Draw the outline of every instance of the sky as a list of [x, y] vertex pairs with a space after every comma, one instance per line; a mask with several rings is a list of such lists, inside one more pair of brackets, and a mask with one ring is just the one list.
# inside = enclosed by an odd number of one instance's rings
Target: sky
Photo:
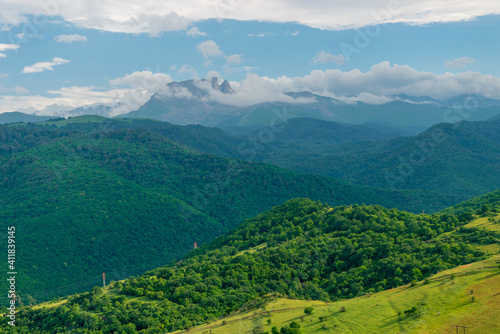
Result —
[[379, 104], [398, 94], [433, 97], [442, 101], [463, 94], [477, 94], [500, 99], [500, 5], [497, 0], [462, 1], [356, 0], [348, 2], [336, 0], [188, 0], [183, 2], [159, 0], [0, 0], [0, 112], [18, 111], [49, 115], [62, 115], [72, 108], [99, 103], [113, 104], [127, 101], [123, 112], [134, 110], [171, 81], [217, 77], [228, 80], [241, 98], [230, 102], [236, 105], [250, 104], [255, 101], [278, 100], [282, 92], [307, 90], [322, 95]]

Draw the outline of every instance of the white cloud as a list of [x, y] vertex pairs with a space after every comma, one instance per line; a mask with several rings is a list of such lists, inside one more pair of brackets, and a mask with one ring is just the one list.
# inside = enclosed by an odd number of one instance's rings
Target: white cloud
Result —
[[[307, 99], [295, 100], [283, 93], [292, 92], [309, 91], [316, 94], [333, 97], [348, 103], [359, 101], [378, 104], [390, 101], [392, 95], [405, 94], [412, 96], [427, 96], [443, 100], [466, 94], [480, 94], [490, 98], [500, 99], [500, 77], [469, 71], [455, 74], [451, 73], [438, 74], [417, 71], [406, 65], [392, 65], [387, 61], [372, 66], [370, 70], [363, 72], [359, 70], [343, 71], [338, 69], [316, 70], [307, 75], [299, 77], [290, 77], [282, 76], [277, 78], [261, 77], [253, 73], [248, 73], [246, 79], [240, 82], [230, 82], [236, 94], [225, 94], [213, 89], [206, 83], [210, 93], [209, 99], [222, 103], [238, 106], [245, 106], [265, 102], [281, 102], [300, 103], [311, 102]], [[50, 97], [38, 96], [0, 96], [0, 112], [11, 111], [30, 106], [40, 111], [52, 104], [77, 107], [97, 103], [119, 103], [113, 114], [119, 114], [136, 109], [148, 100], [158, 87], [164, 96], [193, 97], [186, 89], [168, 89], [165, 84], [172, 78], [165, 74], [153, 74], [147, 71], [133, 73], [110, 81], [112, 85], [125, 85], [132, 88], [104, 90], [93, 87], [67, 87], [56, 90], [49, 91]], [[196, 71], [190, 65], [184, 65], [178, 70], [181, 74], [190, 73], [197, 79]], [[206, 75], [220, 77], [219, 73], [210, 72]]]
[[184, 64], [178, 71], [178, 73], [181, 74], [181, 75], [186, 73], [191, 74], [192, 78], [196, 79], [198, 78], [198, 74], [197, 72], [192, 66]]
[[[5, 58], [8, 56], [3, 52], [6, 51], [17, 50], [20, 46], [16, 44], [1, 44], [0, 42], [0, 58]], [[1, 19], [1, 15], [0, 17]]]
[[197, 46], [197, 50], [202, 53], [205, 58], [224, 55], [222, 51], [221, 51], [219, 47], [213, 40], [209, 40], [201, 43]]
[[473, 65], [475, 61], [475, 59], [470, 57], [460, 57], [462, 58], [458, 58], [451, 61], [447, 61], [445, 62], [445, 66], [448, 68], [462, 68], [468, 65]]
[[117, 96], [123, 95], [123, 90], [115, 90], [104, 92], [95, 91], [95, 87], [70, 87], [55, 91], [50, 91], [50, 95], [56, 95], [50, 97], [38, 95], [8, 96], [1, 96], [0, 101], [0, 112], [14, 111], [19, 110], [25, 110], [28, 106], [34, 110], [43, 110], [47, 107], [53, 105], [62, 105], [74, 108], [95, 103], [95, 102], [106, 103], [110, 103], [114, 102]]
[[226, 61], [226, 67], [229, 66], [236, 65], [240, 64], [243, 60], [243, 56], [238, 54], [235, 54], [227, 57], [225, 57]]
[[143, 71], [141, 72], [137, 71], [119, 78], [112, 79], [109, 83], [113, 86], [121, 86], [125, 85], [134, 88], [139, 88], [144, 89], [150, 91], [155, 91], [169, 83], [173, 81], [169, 75], [162, 73], [156, 73], [154, 74], [150, 71]]
[[15, 50], [19, 48], [20, 46], [16, 44], [1, 44], [0, 42], [0, 51], [2, 51]]
[[34, 64], [30, 66], [26, 66], [23, 70], [22, 73], [34, 73], [46, 71], [50, 70], [51, 71], [53, 70], [53, 66], [69, 63], [71, 61], [62, 58], [56, 57], [51, 60], [53, 61], [39, 62]]
[[88, 37], [77, 34], [72, 34], [68, 35], [60, 35], [55, 37], [54, 40], [59, 43], [68, 43], [79, 42], [83, 42], [87, 41], [87, 38]]
[[251, 33], [247, 35], [250, 37], [264, 37], [273, 35], [275, 34], [267, 32], [265, 33], [257, 33], [259, 34]]
[[215, 77], [216, 78], [221, 79], [222, 77], [220, 73], [216, 71], [211, 70], [211, 71], [208, 72], [205, 76], [205, 78], [210, 79]]
[[193, 27], [189, 29], [186, 34], [191, 37], [203, 36], [207, 36], [208, 34], [205, 32], [201, 32], [197, 27]]
[[418, 1], [384, 0], [355, 0], [348, 2], [341, 0], [320, 0], [300, 1], [278, 0], [214, 0], [210, 1], [190, 0], [181, 1], [167, 0], [143, 0], [139, 2], [132, 0], [93, 0], [51, 1], [28, 0], [18, 1], [0, 0], [0, 26], [17, 25], [27, 21], [27, 15], [42, 14], [50, 17], [59, 16], [78, 27], [117, 32], [136, 33], [147, 33], [153, 36], [160, 35], [163, 31], [186, 30], [191, 23], [209, 19], [221, 19], [252, 20], [276, 22], [295, 22], [312, 27], [333, 30], [360, 27], [376, 23], [399, 22], [411, 24], [425, 24], [435, 22], [452, 22], [470, 20], [483, 15], [500, 14], [500, 9], [497, 0], [451, 1], [422, 0]]
[[293, 32], [289, 30], [287, 30], [286, 34], [288, 35], [292, 35], [290, 36], [294, 37], [300, 34], [300, 30], [293, 31]]
[[13, 89], [13, 91], [17, 94], [25, 94], [29, 93], [29, 90], [21, 86], [15, 86]]
[[490, 75], [483, 75], [477, 72], [467, 72], [455, 74], [447, 73], [440, 75], [428, 72], [419, 72], [405, 65], [392, 65], [387, 61], [373, 66], [369, 71], [354, 70], [345, 72], [337, 69], [332, 69], [323, 71], [315, 70], [308, 75], [301, 77], [289, 77], [283, 76], [276, 78], [261, 77], [256, 74], [248, 73], [246, 79], [241, 82], [230, 82], [236, 93], [229, 95], [214, 91], [210, 95], [212, 99], [218, 102], [239, 106], [245, 106], [265, 102], [285, 102], [298, 103], [311, 102], [307, 100], [296, 101], [283, 93], [307, 91], [320, 95], [332, 97], [347, 103], [354, 103], [360, 101], [372, 104], [382, 104], [393, 100], [392, 95], [405, 94], [412, 96], [429, 96], [440, 100], [444, 100], [466, 94], [479, 94], [491, 98], [500, 99], [500, 78]]
[[152, 92], [141, 89], [118, 89], [104, 90], [91, 86], [88, 87], [74, 86], [72, 87], [64, 87], [58, 90], [51, 90], [47, 92], [51, 96], [31, 95], [14, 95], [8, 96], [4, 95], [0, 96], [0, 113], [12, 111], [28, 111], [32, 113], [36, 110], [38, 115], [71, 116], [67, 111], [78, 107], [87, 106], [95, 104], [102, 104], [114, 106], [111, 116], [124, 113], [129, 112], [138, 108], [150, 99]]
[[206, 88], [210, 93], [210, 99], [220, 103], [242, 107], [265, 102], [278, 102], [299, 103], [312, 102], [308, 99], [301, 99], [297, 100], [285, 94], [280, 88], [280, 87], [267, 78], [256, 75], [258, 74], [248, 73], [246, 78], [241, 82], [230, 82], [231, 86], [235, 92], [234, 94], [225, 94], [217, 90], [211, 89], [210, 85], [206, 84]]
[[319, 63], [325, 63], [332, 62], [337, 64], [338, 65], [342, 65], [345, 63], [345, 59], [343, 55], [344, 54], [335, 55], [328, 53], [323, 50], [319, 52], [314, 56], [313, 61], [314, 64]]
[[370, 93], [364, 92], [361, 93], [355, 96], [337, 96], [334, 94], [324, 94], [322, 95], [328, 96], [349, 104], [354, 104], [358, 102], [361, 102], [369, 104], [384, 104], [393, 101], [394, 99], [386, 96], [376, 95]]
[[251, 72], [255, 69], [260, 68], [257, 66], [253, 66], [255, 67], [250, 66], [246, 66], [242, 68], [244, 69], [244, 70], [248, 72]]
[[336, 69], [331, 69], [323, 71], [315, 70], [303, 77], [289, 78], [285, 76], [269, 80], [283, 91], [309, 91], [320, 94], [326, 93], [345, 97], [356, 96], [362, 93], [367, 93], [379, 96], [388, 96], [400, 94], [406, 94], [412, 96], [428, 96], [442, 100], [465, 94], [480, 94], [490, 98], [500, 99], [500, 78], [490, 75], [484, 75], [478, 72], [469, 71], [457, 74], [447, 73], [440, 75], [429, 72], [419, 72], [406, 65], [392, 65], [388, 62], [383, 62], [373, 66], [368, 72], [362, 72], [357, 69], [346, 72]]

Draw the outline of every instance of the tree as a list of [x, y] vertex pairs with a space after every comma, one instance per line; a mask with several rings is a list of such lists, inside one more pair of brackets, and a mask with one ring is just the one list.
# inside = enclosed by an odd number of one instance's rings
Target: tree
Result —
[[313, 308], [312, 307], [308, 307], [304, 309], [304, 313], [307, 315], [311, 315], [313, 311]]

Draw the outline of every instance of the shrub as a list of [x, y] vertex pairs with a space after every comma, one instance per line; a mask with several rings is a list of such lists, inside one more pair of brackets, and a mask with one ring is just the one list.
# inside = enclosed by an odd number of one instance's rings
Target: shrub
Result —
[[410, 309], [405, 310], [404, 313], [408, 316], [418, 313], [417, 307], [415, 306]]
[[304, 309], [304, 313], [307, 315], [311, 315], [313, 311], [313, 308], [312, 307], [308, 307]]

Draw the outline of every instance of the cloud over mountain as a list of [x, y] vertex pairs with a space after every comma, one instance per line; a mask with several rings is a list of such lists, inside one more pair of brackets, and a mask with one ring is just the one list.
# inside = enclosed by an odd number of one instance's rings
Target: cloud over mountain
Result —
[[285, 76], [274, 79], [267, 79], [282, 91], [307, 91], [331, 94], [337, 96], [356, 96], [362, 93], [367, 93], [379, 96], [388, 96], [400, 94], [405, 94], [413, 96], [429, 96], [439, 100], [447, 99], [464, 94], [480, 94], [490, 98], [500, 99], [500, 78], [490, 75], [484, 75], [478, 72], [469, 71], [456, 74], [448, 73], [439, 75], [429, 72], [420, 72], [406, 65], [392, 65], [388, 62], [383, 62], [372, 66], [369, 71], [363, 72], [357, 69], [346, 72], [336, 69], [331, 69], [323, 71], [317, 70], [312, 71], [308, 76], [290, 78]]
[[[329, 96], [351, 104], [357, 101], [375, 104], [385, 103], [391, 101], [391, 96], [402, 94], [413, 96], [427, 96], [440, 100], [444, 100], [466, 94], [480, 94], [489, 98], [500, 99], [500, 78], [471, 71], [456, 74], [448, 73], [440, 75], [428, 72], [419, 72], [406, 65], [391, 65], [388, 61], [373, 65], [369, 71], [363, 72], [359, 70], [343, 71], [337, 69], [315, 70], [306, 76], [296, 77], [281, 76], [275, 79], [249, 72], [244, 80], [229, 82], [235, 94], [224, 94], [220, 90], [214, 89], [206, 82], [198, 83], [207, 93], [202, 99], [230, 105], [243, 107], [259, 103], [270, 102], [306, 103], [311, 99], [294, 99], [284, 93], [307, 91], [320, 95]], [[32, 106], [39, 110], [54, 104], [68, 105], [78, 107], [95, 103], [121, 104], [116, 113], [121, 114], [138, 108], [156, 92], [166, 96], [189, 98], [194, 98], [188, 90], [180, 87], [171, 90], [166, 86], [173, 81], [168, 74], [145, 71], [137, 71], [109, 81], [111, 86], [126, 86], [127, 88], [104, 90], [93, 87], [64, 87], [58, 90], [52, 90], [47, 93], [58, 97], [26, 96], [3, 96], [4, 111], [11, 111], [28, 106]], [[216, 72], [210, 72], [210, 76], [221, 76]]]
[[169, 75], [162, 73], [156, 73], [154, 74], [150, 71], [137, 71], [119, 78], [116, 78], [109, 81], [112, 86], [119, 86], [123, 85], [128, 86], [132, 88], [141, 88], [146, 90], [157, 91], [160, 87], [165, 85], [173, 81]]

